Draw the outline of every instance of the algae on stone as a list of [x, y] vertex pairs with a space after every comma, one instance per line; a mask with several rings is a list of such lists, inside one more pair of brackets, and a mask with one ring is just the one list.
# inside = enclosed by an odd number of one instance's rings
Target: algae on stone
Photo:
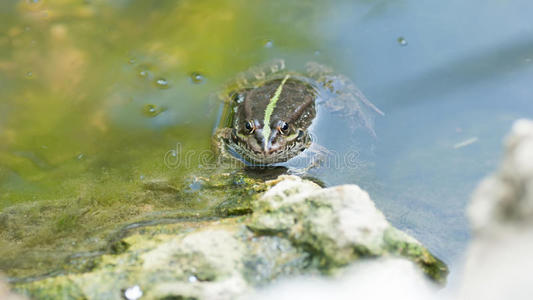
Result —
[[347, 185], [323, 189], [314, 183], [294, 176], [282, 176], [276, 180], [267, 183], [270, 188], [253, 202], [253, 214], [222, 219], [187, 220], [174, 224], [163, 224], [131, 230], [131, 235], [120, 240], [120, 251], [102, 256], [97, 265], [89, 272], [58, 276], [44, 280], [17, 285], [17, 289], [34, 298], [43, 299], [60, 295], [64, 299], [121, 299], [125, 290], [134, 286], [140, 286], [144, 299], [233, 299], [257, 288], [290, 276], [316, 274], [331, 274], [344, 270], [353, 262], [366, 257], [400, 256], [415, 262], [435, 281], [444, 282], [447, 272], [447, 268], [414, 239], [392, 227], [375, 207], [368, 194], [355, 185]]
[[270, 189], [257, 201], [251, 221], [248, 227], [253, 231], [263, 234], [276, 234], [286, 238], [299, 247], [306, 249], [319, 259], [321, 266], [328, 272], [336, 268], [345, 266], [351, 262], [361, 257], [375, 257], [387, 255], [396, 255], [405, 257], [415, 262], [433, 279], [439, 282], [444, 282], [448, 271], [446, 265], [430, 254], [418, 241], [390, 225], [381, 212], [377, 209], [367, 193], [355, 185], [345, 185], [322, 189], [317, 185], [308, 181], [304, 181], [297, 177], [283, 177], [283, 180]]

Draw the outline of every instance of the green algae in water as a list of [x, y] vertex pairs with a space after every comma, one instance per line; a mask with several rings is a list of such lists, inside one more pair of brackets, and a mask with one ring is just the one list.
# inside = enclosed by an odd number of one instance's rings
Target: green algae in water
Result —
[[[39, 1], [35, 3], [7, 1], [0, 4], [0, 78], [2, 93], [0, 110], [0, 269], [12, 277], [22, 277], [47, 273], [76, 253], [97, 253], [108, 248], [109, 238], [127, 224], [154, 219], [227, 215], [247, 213], [249, 202], [233, 203], [224, 194], [233, 195], [224, 189], [190, 192], [187, 181], [189, 174], [210, 176], [208, 170], [197, 169], [199, 165], [210, 164], [210, 135], [216, 113], [210, 100], [213, 93], [232, 75], [268, 57], [256, 51], [263, 49], [252, 38], [260, 27], [274, 36], [282, 34], [287, 46], [302, 50], [311, 44], [310, 39], [298, 33], [286, 33], [284, 27], [290, 20], [274, 25], [270, 24], [276, 13], [275, 6], [264, 4], [264, 10], [245, 1], [181, 1], [133, 1], [128, 4], [74, 1]], [[164, 156], [181, 144], [181, 151], [193, 155], [180, 157], [180, 164], [168, 164]], [[235, 52], [235, 45], [248, 56], [240, 61], [229, 61], [225, 55]], [[165, 190], [146, 182], [164, 182]], [[302, 28], [311, 23], [310, 19], [301, 21]], [[234, 186], [239, 194], [248, 189]], [[205, 80], [205, 73], [209, 74], [210, 80]]]

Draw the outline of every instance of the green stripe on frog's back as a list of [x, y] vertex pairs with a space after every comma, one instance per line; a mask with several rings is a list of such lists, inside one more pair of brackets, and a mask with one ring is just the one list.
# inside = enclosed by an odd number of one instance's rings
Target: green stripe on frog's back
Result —
[[289, 77], [289, 75], [286, 75], [276, 90], [272, 98], [270, 99], [265, 111], [263, 126], [264, 127], [262, 132], [265, 143], [265, 145], [267, 144], [271, 134], [270, 121], [271, 116], [276, 106], [277, 101], [278, 101], [282, 91], [285, 83]]

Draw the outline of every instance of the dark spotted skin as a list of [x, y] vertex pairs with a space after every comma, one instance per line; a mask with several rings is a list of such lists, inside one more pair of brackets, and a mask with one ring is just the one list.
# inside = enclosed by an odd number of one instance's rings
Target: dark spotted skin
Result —
[[[307, 130], [316, 116], [315, 102], [316, 98], [316, 92], [311, 85], [295, 78], [288, 78], [284, 84], [271, 116], [269, 124], [264, 124], [266, 108], [272, 100], [283, 79], [272, 79], [255, 88], [238, 91], [233, 94], [233, 104], [236, 109], [232, 124], [231, 141], [226, 145], [248, 162], [256, 164], [271, 164], [286, 161], [297, 155], [308, 147], [311, 141]], [[270, 133], [267, 141], [264, 135], [265, 126], [270, 126]], [[254, 126], [253, 132], [245, 125], [249, 122], [253, 122]], [[280, 127], [286, 122], [288, 129], [283, 132]]]

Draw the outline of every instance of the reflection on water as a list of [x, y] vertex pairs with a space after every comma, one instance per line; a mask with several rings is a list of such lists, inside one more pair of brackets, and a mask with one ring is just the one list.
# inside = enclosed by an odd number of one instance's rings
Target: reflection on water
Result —
[[[177, 196], [162, 191], [188, 184], [188, 175], [201, 173], [202, 156], [191, 156], [190, 164], [169, 168], [163, 158], [180, 143], [183, 153], [209, 151], [211, 130], [217, 116], [216, 90], [235, 75], [251, 66], [273, 58], [285, 58], [291, 68], [300, 69], [306, 61], [314, 60], [328, 64], [351, 77], [372, 101], [387, 114], [376, 120], [376, 140], [344, 133], [326, 140], [329, 148], [342, 154], [355, 149], [362, 155], [357, 167], [325, 168], [311, 174], [325, 184], [357, 183], [367, 190], [392, 222], [413, 234], [444, 260], [452, 263], [460, 255], [469, 236], [463, 209], [476, 182], [497, 165], [501, 139], [515, 118], [532, 116], [533, 48], [529, 14], [533, 4], [525, 0], [494, 2], [452, 0], [442, 3], [411, 1], [270, 1], [258, 4], [247, 1], [45, 1], [8, 0], [0, 3], [0, 268], [14, 277], [40, 273], [77, 251], [94, 251], [104, 248], [110, 231], [120, 225], [158, 217], [205, 212], [210, 204], [208, 199]], [[316, 133], [319, 137], [345, 125], [333, 117], [322, 122]], [[147, 184], [158, 183], [156, 191], [146, 191]]]

